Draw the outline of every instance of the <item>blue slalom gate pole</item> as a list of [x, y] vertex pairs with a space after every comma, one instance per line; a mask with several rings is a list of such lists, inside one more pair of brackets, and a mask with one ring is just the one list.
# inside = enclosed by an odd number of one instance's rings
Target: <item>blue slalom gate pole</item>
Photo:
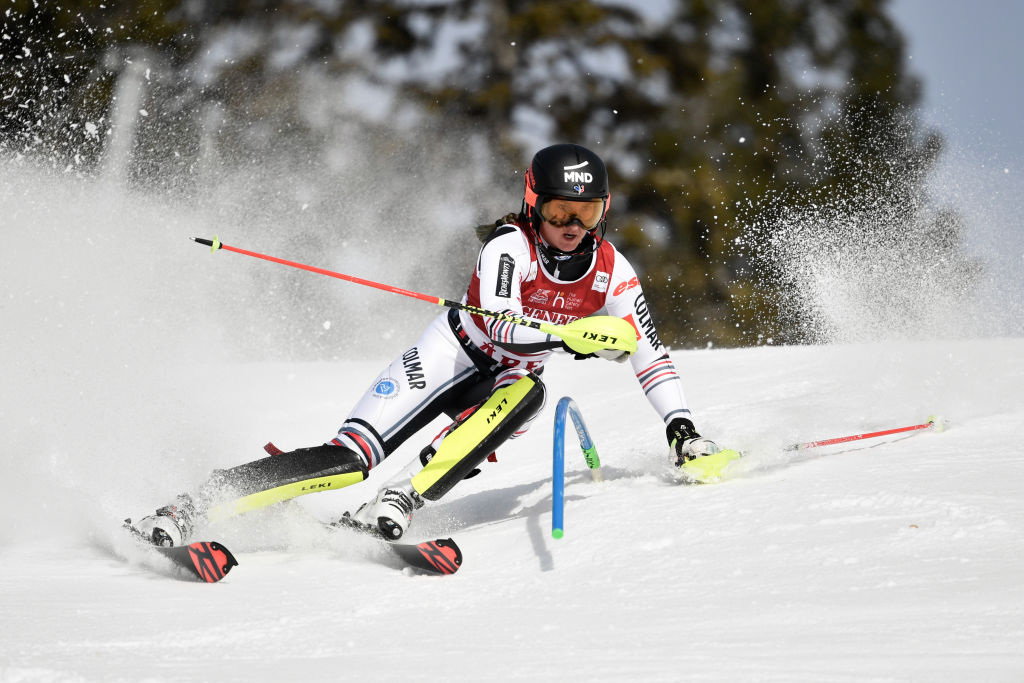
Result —
[[595, 481], [601, 481], [600, 459], [577, 405], [569, 396], [560, 399], [556, 408], [554, 422], [553, 451], [552, 536], [557, 539], [564, 536], [564, 482], [565, 468], [564, 461], [565, 427], [567, 414], [571, 419], [577, 434], [580, 446], [587, 464]]

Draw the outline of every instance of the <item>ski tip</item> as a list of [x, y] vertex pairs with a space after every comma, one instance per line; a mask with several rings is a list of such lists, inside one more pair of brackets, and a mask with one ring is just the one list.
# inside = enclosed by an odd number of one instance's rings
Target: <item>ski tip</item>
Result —
[[463, 558], [461, 550], [452, 538], [423, 542], [417, 546], [424, 557], [440, 574], [453, 574], [461, 567]]
[[153, 545], [148, 541], [142, 538], [140, 545], [170, 561], [177, 568], [187, 574], [189, 578], [208, 583], [214, 583], [224, 578], [233, 567], [239, 564], [231, 552], [223, 545], [215, 541], [203, 541], [180, 546], [163, 546]]
[[396, 542], [385, 537], [377, 526], [361, 523], [346, 513], [340, 520], [325, 525], [332, 529], [347, 529], [368, 536], [381, 543], [392, 553], [413, 569], [428, 573], [441, 575], [454, 574], [461, 567], [463, 559], [461, 550], [453, 539], [449, 538], [431, 540], [418, 543]]
[[215, 541], [209, 542], [198, 542], [190, 544], [186, 547], [195, 572], [198, 578], [208, 583], [214, 583], [224, 578], [233, 567], [239, 565], [232, 553], [223, 545]]
[[723, 449], [714, 454], [698, 457], [683, 464], [680, 469], [686, 478], [696, 483], [706, 484], [720, 481], [730, 463], [742, 457], [742, 452], [732, 449]]
[[462, 564], [462, 551], [452, 538], [427, 541], [414, 545], [392, 544], [390, 547], [413, 567], [433, 574], [448, 575], [456, 573]]

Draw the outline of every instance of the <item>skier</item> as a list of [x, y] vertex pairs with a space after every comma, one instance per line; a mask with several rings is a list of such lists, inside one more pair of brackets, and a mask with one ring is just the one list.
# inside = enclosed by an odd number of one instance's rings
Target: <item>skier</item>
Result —
[[[134, 529], [156, 545], [180, 545], [189, 539], [196, 516], [205, 515], [210, 519], [257, 508], [317, 490], [330, 490], [364, 481], [378, 464], [443, 412], [454, 420], [399, 473], [381, 486], [373, 498], [342, 521], [396, 541], [409, 529], [415, 509], [439, 499], [463, 478], [471, 477], [501, 443], [524, 434], [546, 401], [540, 372], [554, 351], [567, 351], [578, 358], [597, 357], [622, 362], [630, 354], [610, 347], [585, 356], [574, 352], [561, 339], [528, 327], [454, 310], [437, 316], [416, 342], [378, 375], [329, 443], [271, 456], [214, 474], [195, 495], [182, 494], [171, 504], [140, 520]], [[666, 426], [671, 463], [676, 468], [697, 457], [718, 452], [716, 444], [695, 431], [679, 375], [659, 339], [634, 268], [604, 237], [610, 200], [607, 172], [601, 157], [577, 144], [557, 144], [537, 151], [525, 176], [524, 197], [519, 215], [508, 215], [485, 237], [463, 303], [559, 325], [602, 312], [625, 319], [636, 329], [637, 349], [628, 359], [645, 395]]]

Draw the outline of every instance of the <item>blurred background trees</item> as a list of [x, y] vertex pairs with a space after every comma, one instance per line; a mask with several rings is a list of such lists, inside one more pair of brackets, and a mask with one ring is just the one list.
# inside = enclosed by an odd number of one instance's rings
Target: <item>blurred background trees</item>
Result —
[[[906, 71], [902, 38], [881, 0], [471, 1], [308, 0], [212, 2], [161, 0], [109, 2], [13, 0], [0, 20], [0, 154], [46, 159], [56, 167], [88, 174], [116, 165], [118, 128], [131, 130], [119, 172], [130, 185], [185, 194], [217, 188], [237, 199], [220, 213], [253, 224], [289, 225], [293, 258], [302, 243], [312, 260], [349, 240], [371, 242], [387, 222], [386, 239], [404, 240], [411, 224], [421, 228], [402, 248], [423, 250], [419, 280], [389, 280], [455, 295], [466, 274], [450, 260], [472, 262], [472, 226], [519, 208], [522, 172], [536, 148], [558, 141], [576, 141], [600, 152], [611, 170], [613, 199], [609, 235], [638, 268], [663, 338], [669, 344], [692, 346], [804, 341], [810, 338], [785, 303], [794, 284], [778, 273], [764, 244], [783, 222], [804, 211], [899, 215], [902, 221], [858, 221], [861, 238], [902, 242], [914, 236], [898, 227], [924, 222], [953, 259], [959, 237], [956, 215], [923, 215], [924, 180], [941, 147], [937, 134], [922, 129], [914, 114], [920, 86]], [[303, 290], [306, 306], [281, 309], [282, 321], [301, 331], [303, 316], [333, 303]], [[341, 213], [353, 232], [340, 240], [337, 225]], [[418, 200], [423, 187], [449, 204]], [[420, 243], [423, 225], [442, 239]], [[371, 199], [383, 186], [389, 195], [379, 206]], [[308, 205], [321, 208], [318, 219], [302, 213]], [[435, 270], [459, 271], [432, 281]]]

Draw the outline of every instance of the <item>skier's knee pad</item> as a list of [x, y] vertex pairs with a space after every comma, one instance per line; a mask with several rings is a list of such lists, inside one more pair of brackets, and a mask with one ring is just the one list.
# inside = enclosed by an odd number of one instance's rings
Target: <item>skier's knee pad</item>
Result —
[[531, 372], [521, 371], [508, 382], [496, 382], [495, 389], [487, 400], [467, 419], [444, 438], [437, 451], [423, 469], [411, 479], [414, 489], [426, 500], [437, 500], [474, 469], [484, 458], [536, 416], [544, 406], [546, 390], [538, 376]]

